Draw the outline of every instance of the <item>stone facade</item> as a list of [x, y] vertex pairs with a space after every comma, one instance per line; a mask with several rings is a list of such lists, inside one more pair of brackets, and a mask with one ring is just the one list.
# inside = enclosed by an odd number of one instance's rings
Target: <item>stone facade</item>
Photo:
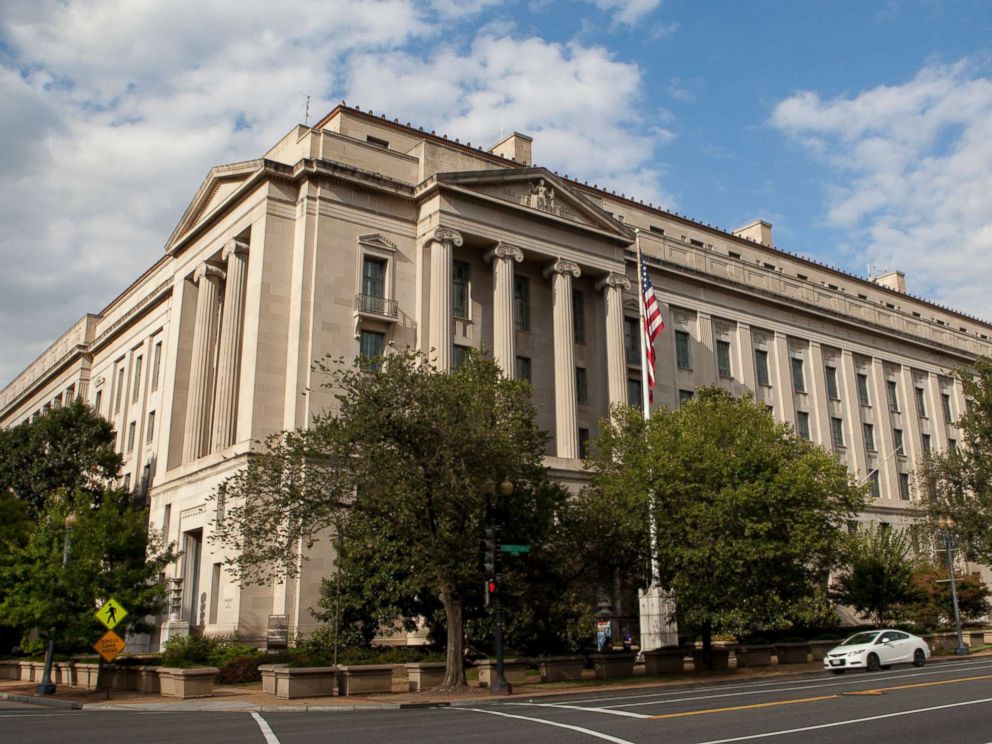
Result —
[[317, 550], [298, 578], [264, 587], [241, 587], [223, 571], [224, 553], [209, 541], [210, 524], [225, 505], [206, 497], [243, 462], [254, 441], [280, 429], [301, 427], [332, 401], [310, 369], [314, 359], [412, 347], [430, 352], [441, 369], [456, 365], [465, 348], [489, 348], [508, 376], [528, 376], [540, 405], [539, 422], [551, 435], [546, 461], [556, 476], [574, 488], [582, 484], [581, 455], [611, 403], [639, 401], [640, 361], [637, 331], [635, 248], [642, 248], [667, 327], [658, 339], [655, 405], [676, 406], [698, 386], [716, 383], [736, 393], [751, 389], [775, 414], [830, 448], [861, 478], [878, 468], [877, 494], [865, 520], [911, 524], [914, 498], [913, 463], [927, 447], [946, 449], [960, 438], [953, 421], [964, 408], [963, 393], [948, 371], [992, 349], [989, 324], [906, 294], [903, 276], [865, 281], [773, 247], [771, 225], [760, 221], [731, 233], [533, 166], [530, 138], [514, 132], [488, 152], [341, 105], [313, 127], [297, 126], [260, 159], [212, 168], [167, 243], [162, 257], [100, 313], [85, 316], [0, 393], [0, 426], [25, 422], [45, 408], [81, 395], [116, 425], [126, 485], [148, 500], [151, 521], [185, 552], [171, 574], [176, 595], [171, 620], [261, 643], [270, 615], [287, 615], [291, 633], [315, 627], [308, 610], [333, 562], [329, 549]]

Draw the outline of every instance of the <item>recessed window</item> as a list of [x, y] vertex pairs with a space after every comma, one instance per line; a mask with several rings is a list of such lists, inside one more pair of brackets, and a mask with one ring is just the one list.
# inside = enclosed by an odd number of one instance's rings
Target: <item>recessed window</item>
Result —
[[769, 386], [770, 382], [768, 359], [768, 352], [761, 349], [755, 349], [756, 376], [758, 385]]
[[804, 361], [800, 358], [792, 357], [791, 364], [793, 387], [794, 391], [798, 393], [806, 393], [804, 373]]
[[135, 360], [134, 372], [134, 376], [132, 384], [132, 397], [131, 402], [136, 403], [139, 397], [141, 373], [142, 369], [143, 359], [142, 355], [138, 355]]
[[958, 451], [958, 447], [957, 440], [952, 438], [948, 438], [948, 452], [955, 455]]
[[360, 332], [360, 356], [370, 359], [381, 357], [383, 354], [385, 343], [385, 334], [378, 332], [364, 330]]
[[893, 429], [893, 451], [901, 455], [905, 456], [903, 432], [902, 429], [895, 428], [897, 429]]
[[838, 389], [837, 370], [834, 366], [826, 366], [825, 370], [826, 376], [826, 383], [828, 398], [831, 400], [840, 400]]
[[691, 370], [690, 341], [690, 336], [688, 332], [684, 331], [675, 331], [676, 353], [677, 368], [683, 370]]
[[796, 417], [796, 431], [799, 437], [809, 440], [810, 436], [809, 413], [804, 411], [797, 411]]
[[690, 244], [697, 247], [703, 247], [703, 241], [702, 241], [695, 239], [690, 239]]
[[572, 295], [573, 323], [573, 339], [576, 344], [584, 344], [586, 331], [585, 328], [585, 317], [584, 292], [577, 290], [573, 290]]
[[869, 299], [867, 295], [866, 294], [858, 293], [858, 298], [862, 300], [867, 300]]
[[126, 451], [129, 453], [133, 451], [134, 447], [136, 428], [136, 422], [133, 421], [128, 424]]
[[868, 480], [871, 497], [878, 500], [881, 496], [880, 491], [879, 473], [877, 469], [874, 469], [871, 473]]
[[519, 276], [514, 276], [513, 284], [514, 294], [514, 326], [516, 331], [530, 331], [530, 325], [529, 281], [527, 277]]
[[152, 442], [154, 437], [155, 417], [155, 411], [150, 411], [148, 415], [147, 420], [146, 442]]
[[583, 404], [588, 403], [587, 373], [585, 368], [577, 367], [576, 370], [576, 398], [578, 403]]
[[639, 320], [635, 318], [624, 317], [624, 345], [626, 361], [628, 365], [639, 366], [641, 361], [640, 355], [639, 334]]
[[649, 225], [650, 232], [661, 235], [665, 235], [665, 230], [662, 228], [655, 225]]
[[640, 379], [634, 378], [628, 378], [627, 383], [628, 404], [639, 408], [642, 404], [642, 384]]
[[910, 477], [908, 473], [900, 472], [899, 475], [899, 480], [900, 498], [905, 501], [909, 501], [911, 499], [910, 484]]
[[99, 389], [96, 393], [94, 404], [94, 408], [97, 414], [101, 415], [102, 401], [102, 397], [103, 391]]
[[873, 425], [869, 423], [864, 423], [863, 428], [865, 447], [867, 451], [876, 451]]
[[151, 391], [156, 391], [158, 388], [162, 349], [162, 341], [157, 341], [153, 350], [153, 355], [151, 383], [150, 387]]
[[809, 279], [808, 275], [797, 273], [797, 278], [803, 281], [808, 281]]
[[833, 446], [836, 448], [844, 447], [843, 420], [837, 417], [833, 417], [830, 419], [831, 429], [831, 438]]
[[123, 481], [123, 490], [129, 494], [131, 490], [131, 473], [125, 473]]
[[919, 417], [923, 418], [927, 417], [924, 388], [922, 387], [916, 387], [915, 392], [917, 409]]
[[868, 385], [868, 378], [866, 374], [858, 374], [856, 378], [859, 402], [863, 406], [869, 406], [870, 404]]
[[452, 311], [453, 317], [460, 319], [469, 319], [469, 265], [462, 262], [454, 262], [452, 266]]
[[518, 356], [516, 359], [516, 378], [522, 380], [532, 383], [531, 360], [529, 357]]
[[579, 428], [578, 435], [579, 455], [581, 459], [587, 459], [589, 455], [590, 439], [590, 432], [588, 428]]
[[118, 368], [116, 389], [115, 393], [114, 414], [119, 413], [121, 405], [122, 396], [124, 385], [124, 379], [125, 371], [123, 365]]
[[775, 270], [776, 266], [772, 263], [766, 263], [763, 263], [764, 268], [771, 270]]
[[716, 346], [718, 373], [721, 378], [732, 378], [732, 373], [730, 347], [729, 341], [717, 341]]
[[927, 456], [932, 455], [932, 450], [931, 435], [925, 433], [921, 435], [923, 454]]
[[693, 399], [694, 395], [694, 391], [691, 390], [681, 389], [679, 391], [679, 398], [680, 404], [684, 404], [689, 401]]
[[366, 138], [367, 143], [381, 148], [388, 149], [389, 145], [389, 141], [369, 135], [367, 135]]
[[468, 350], [466, 346], [454, 345], [452, 351], [452, 369], [455, 370], [459, 369], [466, 361]]
[[741, 259], [742, 257], [740, 253], [732, 251], [728, 251], [728, 256], [735, 259]]
[[942, 393], [941, 396], [942, 407], [945, 423], [953, 423], [953, 418], [951, 408], [950, 395], [947, 393]]
[[886, 389], [889, 409], [894, 412], [899, 412], [899, 408], [897, 390], [897, 384], [895, 380], [886, 380]]

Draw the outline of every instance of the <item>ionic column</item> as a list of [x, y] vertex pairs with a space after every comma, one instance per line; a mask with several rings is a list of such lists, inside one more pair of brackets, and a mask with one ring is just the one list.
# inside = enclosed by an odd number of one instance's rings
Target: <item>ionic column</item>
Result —
[[514, 336], [513, 297], [514, 262], [519, 263], [523, 261], [523, 252], [519, 247], [501, 242], [484, 256], [485, 261], [491, 261], [493, 265], [493, 350], [494, 358], [507, 378], [514, 379], [516, 368]]
[[822, 348], [819, 342], [811, 341], [809, 346], [810, 352], [809, 374], [811, 386], [809, 397], [809, 405], [811, 417], [811, 440], [827, 449], [831, 449], [828, 395], [826, 389], [826, 376]]
[[578, 448], [574, 352], [574, 338], [572, 304], [572, 279], [580, 276], [580, 269], [576, 263], [559, 259], [544, 270], [544, 275], [552, 277], [555, 379], [556, 436], [557, 457], [575, 459], [579, 456]]
[[616, 403], [627, 405], [627, 366], [624, 339], [623, 291], [631, 289], [631, 283], [625, 274], [611, 273], [595, 284], [597, 290], [604, 291], [606, 312], [605, 319], [609, 403], [611, 408]]
[[451, 293], [453, 248], [463, 245], [462, 236], [456, 231], [446, 228], [438, 227], [428, 240], [427, 247], [430, 252], [430, 314], [429, 345], [433, 350], [436, 370], [443, 371], [451, 370], [453, 336], [452, 331], [452, 298]]
[[777, 330], [774, 334], [774, 368], [772, 372], [777, 390], [776, 418], [781, 422], [794, 424], [795, 418], [795, 407], [793, 383], [791, 372], [791, 359], [787, 335]]
[[226, 263], [226, 278], [223, 310], [221, 323], [212, 449], [217, 451], [232, 445], [235, 438], [237, 407], [238, 382], [245, 295], [245, 278], [247, 270], [248, 243], [233, 239], [225, 247], [222, 255]]
[[192, 352], [183, 445], [183, 462], [190, 462], [205, 454], [209, 433], [207, 427], [211, 407], [209, 403], [212, 378], [212, 355], [217, 324], [217, 304], [220, 284], [225, 275], [222, 270], [209, 264], [203, 264], [195, 271], [194, 280], [198, 287], [192, 346]]
[[757, 394], [756, 376], [753, 341], [750, 324], [737, 322], [738, 377], [746, 389], [753, 391]]

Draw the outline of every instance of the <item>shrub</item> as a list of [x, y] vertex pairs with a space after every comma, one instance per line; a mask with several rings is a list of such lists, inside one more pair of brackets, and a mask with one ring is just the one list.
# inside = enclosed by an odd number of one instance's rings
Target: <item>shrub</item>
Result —
[[239, 656], [231, 659], [221, 666], [216, 681], [222, 684], [236, 684], [256, 682], [261, 680], [261, 675], [258, 666], [267, 661], [261, 654], [255, 653], [247, 656]]

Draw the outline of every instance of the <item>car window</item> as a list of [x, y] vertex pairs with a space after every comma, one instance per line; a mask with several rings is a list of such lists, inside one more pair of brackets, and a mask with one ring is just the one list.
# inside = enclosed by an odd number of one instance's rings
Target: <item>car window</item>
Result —
[[878, 634], [877, 630], [876, 631], [866, 632], [858, 633], [848, 638], [840, 644], [841, 646], [868, 644], [874, 640]]
[[896, 634], [891, 632], [883, 633], [878, 642], [880, 643], [884, 643], [892, 641], [896, 639]]
[[904, 640], [910, 638], [909, 634], [901, 632], [894, 632], [890, 634], [894, 637], [894, 640]]

